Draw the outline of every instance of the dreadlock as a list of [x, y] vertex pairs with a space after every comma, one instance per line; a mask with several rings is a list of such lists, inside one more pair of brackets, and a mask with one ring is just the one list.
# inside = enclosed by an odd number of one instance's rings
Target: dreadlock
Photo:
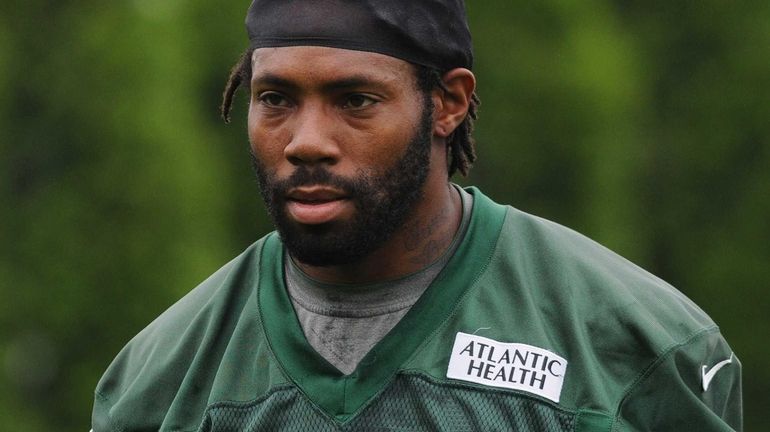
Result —
[[[480, 104], [480, 99], [474, 90], [472, 95], [467, 115], [463, 121], [450, 135], [447, 139], [448, 167], [449, 178], [458, 170], [463, 176], [467, 175], [472, 165], [476, 159], [475, 144], [472, 134], [474, 122], [478, 117], [477, 111]], [[234, 95], [240, 87], [249, 88], [252, 71], [251, 60], [254, 49], [249, 49], [242, 54], [230, 73], [229, 78], [223, 93], [222, 102], [220, 109], [221, 116], [226, 123], [230, 123], [230, 116]], [[442, 80], [442, 73], [433, 68], [417, 65], [417, 84], [419, 90], [427, 94], [438, 88], [444, 91], [448, 91]]]
[[241, 56], [238, 61], [231, 70], [222, 98], [222, 103], [220, 109], [220, 113], [225, 123], [229, 123], [231, 119], [230, 114], [232, 107], [234, 96], [239, 87], [245, 83], [245, 87], [249, 88], [252, 71], [251, 60], [254, 49], [247, 49]]

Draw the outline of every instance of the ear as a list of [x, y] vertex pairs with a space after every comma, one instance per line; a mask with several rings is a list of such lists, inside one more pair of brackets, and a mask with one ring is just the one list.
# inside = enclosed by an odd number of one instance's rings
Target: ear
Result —
[[476, 83], [475, 77], [470, 70], [462, 68], [456, 68], [445, 73], [442, 78], [443, 89], [439, 88], [434, 90], [433, 94], [434, 110], [434, 117], [433, 134], [438, 137], [445, 138], [449, 137], [456, 128], [462, 123], [466, 116], [470, 105], [472, 95], [475, 89]]

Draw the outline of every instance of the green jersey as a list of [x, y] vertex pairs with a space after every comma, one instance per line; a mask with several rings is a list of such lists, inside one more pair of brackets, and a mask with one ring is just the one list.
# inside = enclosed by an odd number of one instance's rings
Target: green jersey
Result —
[[118, 355], [97, 386], [93, 414], [93, 431], [622, 431], [725, 431], [741, 429], [740, 364], [710, 318], [677, 290], [596, 243], [562, 226], [494, 203], [472, 187], [474, 202], [469, 231], [449, 262], [405, 317], [367, 354], [352, 373], [345, 376], [309, 347], [297, 319], [283, 279], [283, 246], [277, 233], [266, 236], [209, 278], [144, 329]]

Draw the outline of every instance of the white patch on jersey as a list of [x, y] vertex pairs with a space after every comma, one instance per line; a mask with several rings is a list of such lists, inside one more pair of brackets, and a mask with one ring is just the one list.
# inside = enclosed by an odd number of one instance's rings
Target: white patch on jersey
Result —
[[547, 350], [529, 345], [517, 343], [503, 343], [484, 337], [458, 332], [454, 344], [447, 371], [448, 378], [471, 382], [491, 386], [519, 390], [545, 397], [555, 402], [559, 401], [568, 362], [560, 356]]
[[710, 383], [718, 371], [728, 364], [732, 363], [733, 354], [732, 352], [730, 358], [727, 359], [720, 362], [715, 365], [707, 372], [707, 366], [703, 365], [701, 369], [703, 390], [705, 393], [708, 389]]

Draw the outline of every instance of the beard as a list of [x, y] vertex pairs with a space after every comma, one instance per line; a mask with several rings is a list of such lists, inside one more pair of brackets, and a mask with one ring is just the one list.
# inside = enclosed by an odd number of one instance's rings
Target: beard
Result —
[[[351, 178], [334, 175], [322, 167], [309, 168], [301, 164], [288, 179], [278, 179], [264, 167], [252, 152], [251, 157], [261, 194], [270, 216], [291, 256], [300, 262], [314, 266], [329, 266], [355, 263], [378, 249], [406, 222], [423, 195], [423, 190], [430, 168], [432, 125], [432, 101], [427, 96], [419, 124], [403, 155], [390, 167], [379, 173], [360, 171]], [[286, 197], [289, 190], [300, 186], [327, 185], [343, 191], [355, 206], [355, 212], [352, 220], [330, 222], [317, 225], [301, 225], [289, 218], [286, 212]]]

